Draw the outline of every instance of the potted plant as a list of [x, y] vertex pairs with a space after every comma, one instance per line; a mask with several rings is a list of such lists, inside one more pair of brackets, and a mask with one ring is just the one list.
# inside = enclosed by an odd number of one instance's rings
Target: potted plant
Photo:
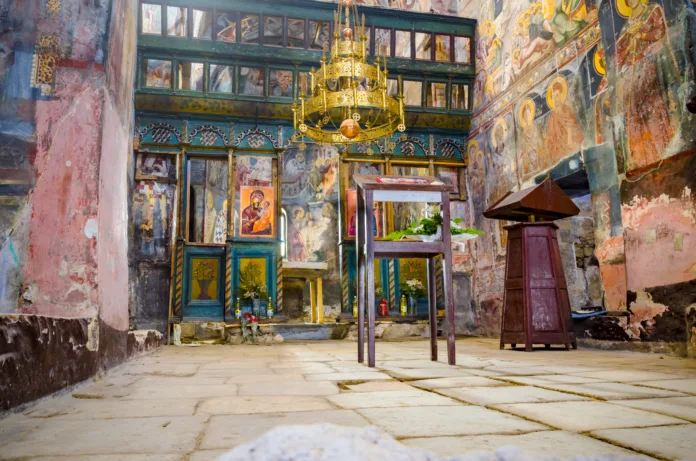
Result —
[[[441, 240], [443, 218], [438, 205], [434, 205], [425, 208], [422, 213], [422, 219], [414, 223], [409, 227], [404, 230], [392, 232], [385, 237], [389, 240], [414, 239], [429, 242], [437, 241]], [[450, 221], [450, 232], [452, 236], [451, 240], [454, 242], [460, 242], [475, 238], [486, 233], [477, 229], [469, 228], [463, 228], [461, 225], [464, 220], [457, 218]]]
[[261, 306], [261, 301], [267, 294], [265, 285], [261, 285], [254, 282], [249, 284], [244, 288], [244, 292], [243, 297], [246, 299], [251, 301], [252, 305], [252, 313], [256, 316], [260, 316]]

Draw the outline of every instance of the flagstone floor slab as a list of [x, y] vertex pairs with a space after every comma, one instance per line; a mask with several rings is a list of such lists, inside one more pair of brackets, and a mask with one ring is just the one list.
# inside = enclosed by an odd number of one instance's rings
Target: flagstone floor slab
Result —
[[644, 428], [638, 429], [621, 429], [593, 431], [592, 435], [624, 446], [633, 447], [657, 457], [678, 461], [693, 461], [696, 457], [696, 424]]
[[306, 381], [324, 381], [347, 382], [360, 381], [383, 380], [390, 380], [393, 378], [388, 375], [380, 372], [348, 372], [344, 373], [336, 373], [314, 374], [310, 374], [305, 376]]
[[305, 376], [301, 374], [284, 374], [281, 379], [279, 376], [272, 374], [260, 374], [262, 375], [248, 374], [250, 375], [236, 376], [223, 378], [225, 384], [238, 384], [271, 383], [275, 383], [282, 379], [282, 381], [286, 383], [293, 382], [306, 382]]
[[460, 405], [447, 407], [434, 406], [430, 407], [373, 408], [356, 410], [363, 416], [372, 423], [384, 429], [396, 437], [424, 437], [457, 435], [502, 434], [512, 434], [545, 430], [546, 426], [499, 412], [480, 407]]
[[206, 418], [198, 416], [176, 417], [134, 418], [91, 420], [70, 420], [57, 417], [45, 421], [41, 426], [41, 430], [31, 432], [22, 440], [11, 440], [4, 444], [0, 456], [7, 458], [15, 458], [39, 456], [59, 456], [114, 454], [132, 454], [185, 453], [191, 451], [195, 448], [197, 438], [203, 429]]
[[584, 395], [606, 400], [619, 400], [624, 399], [647, 398], [672, 397], [684, 396], [684, 394], [678, 392], [632, 385], [623, 383], [610, 383], [575, 384], [550, 384], [543, 386], [552, 389]]
[[641, 382], [677, 379], [685, 377], [678, 374], [674, 374], [637, 370], [632, 370], [618, 369], [616, 370], [608, 370], [589, 372], [571, 373], [579, 376], [602, 379], [607, 381], [624, 382]]
[[113, 399], [62, 399], [48, 400], [44, 402], [28, 415], [32, 418], [52, 418], [59, 417], [63, 419], [105, 419], [124, 418], [192, 416], [199, 400], [187, 398], [177, 399], [168, 399], [135, 400]]
[[661, 425], [686, 423], [683, 420], [654, 413], [615, 405], [606, 402], [590, 401], [565, 402], [522, 404], [510, 404], [496, 405], [495, 408], [501, 411], [519, 416], [551, 426], [558, 429], [576, 432], [582, 432], [601, 429], [656, 426]]
[[547, 386], [551, 384], [584, 384], [602, 382], [600, 379], [558, 374], [559, 375], [548, 375], [526, 376], [500, 376], [499, 378], [504, 380], [527, 385], [532, 385]]
[[696, 395], [696, 379], [679, 379], [675, 380], [668, 380], [648, 381], [641, 383], [641, 385], [687, 393]]
[[368, 421], [356, 412], [349, 410], [329, 410], [325, 411], [292, 412], [257, 415], [213, 416], [201, 444], [201, 449], [225, 448], [230, 449], [238, 445], [249, 442], [275, 427], [282, 425], [307, 425], [323, 423], [327, 423], [345, 426], [354, 426], [359, 427], [371, 425]]
[[387, 373], [393, 377], [399, 379], [427, 379], [449, 377], [455, 377], [470, 376], [465, 370], [455, 367], [433, 367], [429, 368], [407, 369], [404, 368], [400, 369], [393, 369], [387, 370]]
[[134, 400], [155, 399], [177, 399], [206, 398], [222, 396], [232, 396], [237, 395], [238, 386], [234, 384], [225, 384], [223, 385], [201, 385], [197, 386], [193, 385], [171, 386], [170, 387], [156, 386], [139, 387], [132, 390], [124, 399]]
[[415, 390], [409, 391], [369, 392], [357, 393], [346, 393], [334, 396], [330, 396], [328, 400], [339, 407], [348, 409], [367, 408], [402, 407], [409, 406], [449, 406], [459, 404], [455, 400], [432, 393], [414, 389]]
[[240, 396], [238, 397], [224, 397], [209, 399], [203, 402], [198, 408], [196, 414], [206, 415], [223, 414], [256, 414], [282, 412], [315, 411], [335, 409], [335, 406], [328, 402], [325, 398], [319, 397], [293, 396]]
[[638, 400], [630, 400], [610, 401], [610, 403], [648, 411], [674, 417], [679, 418], [696, 423], [696, 396], [679, 397]]
[[409, 385], [423, 389], [433, 390], [438, 389], [461, 387], [487, 387], [508, 386], [509, 384], [505, 382], [483, 377], [471, 376], [463, 376], [461, 377], [441, 378], [413, 381], [409, 381]]
[[327, 381], [309, 382], [285, 382], [281, 381], [273, 383], [265, 383], [243, 384], [239, 387], [238, 395], [243, 396], [279, 395], [298, 396], [325, 396], [338, 394], [339, 390], [335, 383]]
[[398, 381], [372, 381], [359, 384], [353, 384], [345, 386], [352, 391], [359, 392], [377, 392], [400, 391], [413, 391], [417, 389], [408, 384]]
[[532, 403], [566, 401], [589, 400], [590, 399], [576, 395], [553, 391], [530, 386], [507, 386], [494, 388], [486, 387], [477, 387], [469, 388], [465, 387], [448, 389], [441, 389], [437, 392], [471, 404], [486, 406], [491, 405], [513, 403]]
[[482, 451], [493, 451], [507, 447], [513, 447], [528, 456], [547, 456], [552, 455], [559, 458], [572, 457], [582, 452], [583, 456], [605, 455], [638, 456], [646, 460], [650, 460], [654, 458], [644, 457], [635, 452], [600, 441], [587, 436], [565, 431], [542, 431], [518, 435], [484, 435], [460, 437], [444, 437], [416, 438], [401, 440], [404, 444], [432, 451], [442, 456], [450, 457]]

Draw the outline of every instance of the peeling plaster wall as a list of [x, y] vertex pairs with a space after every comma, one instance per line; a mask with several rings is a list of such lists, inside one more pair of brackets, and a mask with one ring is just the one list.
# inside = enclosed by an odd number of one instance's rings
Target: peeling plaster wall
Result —
[[0, 378], [0, 412], [91, 377], [98, 369], [112, 366], [126, 359], [128, 350], [145, 350], [143, 346], [128, 345], [128, 310], [127, 219], [128, 163], [132, 146], [134, 66], [137, 1], [131, 0], [104, 2], [18, 0], [0, 4], [0, 39], [6, 51], [0, 64], [0, 138], [0, 181], [0, 232]]

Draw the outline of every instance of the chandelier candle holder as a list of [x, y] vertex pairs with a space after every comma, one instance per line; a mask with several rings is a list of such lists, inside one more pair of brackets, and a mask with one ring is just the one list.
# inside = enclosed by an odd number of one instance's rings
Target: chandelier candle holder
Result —
[[406, 128], [404, 112], [403, 85], [401, 77], [396, 81], [398, 96], [390, 96], [386, 55], [376, 58], [373, 65], [367, 61], [367, 40], [364, 13], [360, 19], [354, 0], [341, 0], [334, 14], [334, 34], [328, 59], [325, 46], [319, 69], [311, 68], [309, 94], [295, 90], [295, 100], [292, 108], [296, 133], [292, 140], [304, 144], [307, 139], [324, 144], [349, 144], [369, 142], [384, 139], [386, 144], [396, 131], [404, 132]]

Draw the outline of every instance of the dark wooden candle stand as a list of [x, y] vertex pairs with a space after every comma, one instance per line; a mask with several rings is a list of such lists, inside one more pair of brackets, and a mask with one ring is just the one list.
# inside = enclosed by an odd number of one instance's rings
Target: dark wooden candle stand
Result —
[[[453, 190], [452, 186], [444, 184], [435, 177], [420, 177], [416, 178], [380, 176], [354, 175], [357, 187], [356, 236], [358, 308], [358, 362], [364, 362], [365, 300], [367, 299], [368, 333], [368, 367], [375, 367], [375, 329], [374, 262], [375, 258], [395, 259], [404, 258], [421, 258], [429, 260], [429, 319], [431, 350], [431, 360], [438, 361], [437, 343], [437, 324], [436, 269], [436, 257], [442, 255], [444, 285], [445, 289], [446, 315], [448, 326], [448, 363], [455, 366], [455, 337], [452, 274], [451, 235], [450, 230], [450, 194]], [[374, 240], [372, 229], [375, 202], [441, 203], [443, 220], [442, 231], [442, 240], [434, 242]], [[421, 180], [422, 184], [392, 184], [381, 182], [377, 178], [387, 181], [408, 179]]]
[[505, 227], [508, 232], [504, 294], [503, 317], [501, 323], [500, 349], [504, 349], [505, 343], [513, 346], [524, 343], [526, 351], [533, 351], [533, 344], [543, 344], [548, 348], [553, 344], [563, 344], [568, 349], [578, 347], [572, 327], [570, 304], [556, 233], [558, 226], [550, 221], [577, 215], [579, 210], [572, 201], [550, 177], [542, 183], [514, 193], [509, 193], [484, 212], [485, 218], [526, 222]]

